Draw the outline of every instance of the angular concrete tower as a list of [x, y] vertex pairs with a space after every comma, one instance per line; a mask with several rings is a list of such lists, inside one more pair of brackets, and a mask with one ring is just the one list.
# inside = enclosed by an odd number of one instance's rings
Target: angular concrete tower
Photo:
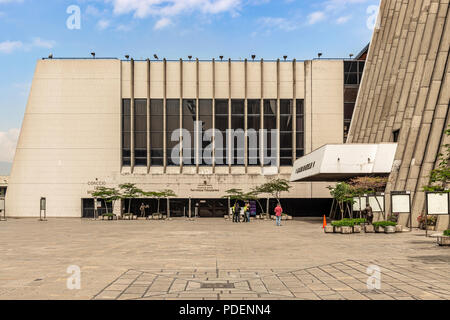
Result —
[[[389, 194], [393, 191], [410, 191], [412, 195], [413, 225], [417, 225], [417, 217], [425, 211], [425, 195], [422, 187], [428, 184], [431, 170], [436, 166], [441, 146], [450, 142], [443, 132], [450, 124], [449, 112], [450, 76], [449, 55], [450, 36], [449, 11], [449, 0], [382, 0], [380, 9], [379, 24], [376, 28], [370, 48], [363, 80], [359, 94], [347, 143], [365, 143], [398, 142], [399, 145], [395, 159], [394, 169], [390, 177], [386, 192]], [[389, 202], [386, 210], [390, 210]]]

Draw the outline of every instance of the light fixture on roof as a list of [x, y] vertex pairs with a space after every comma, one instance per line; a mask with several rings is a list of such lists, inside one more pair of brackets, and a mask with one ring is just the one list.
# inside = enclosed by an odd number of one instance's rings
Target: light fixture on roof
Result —
[[225, 56], [219, 56], [220, 60], [222, 61], [224, 57]]
[[253, 61], [255, 60], [256, 56], [257, 55], [252, 55], [251, 57]]
[[288, 56], [286, 55], [283, 56], [283, 57], [285, 61], [287, 60]]
[[153, 55], [156, 60], [159, 60], [158, 56], [155, 54]]
[[96, 54], [94, 53], [96, 52], [91, 52], [91, 56], [95, 59]]
[[192, 55], [189, 55], [188, 58], [190, 60], [192, 60]]
[[49, 59], [53, 59], [53, 55], [51, 52], [48, 57]]
[[350, 59], [352, 59], [354, 55], [355, 54], [350, 53], [352, 54], [349, 54]]
[[323, 54], [322, 53], [318, 53], [318, 58], [320, 59], [321, 58]]
[[125, 55], [125, 57], [128, 61], [130, 57], [129, 55]]

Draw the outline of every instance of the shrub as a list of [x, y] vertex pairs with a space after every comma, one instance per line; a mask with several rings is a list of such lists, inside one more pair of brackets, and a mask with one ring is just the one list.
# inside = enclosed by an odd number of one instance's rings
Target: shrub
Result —
[[397, 224], [398, 223], [391, 221], [381, 221], [379, 222], [375, 222], [373, 223], [374, 227], [379, 227], [396, 226]]
[[444, 236], [450, 236], [450, 228], [449, 230], [445, 230], [443, 233]]
[[366, 219], [351, 219], [347, 218], [342, 220], [332, 222], [331, 225], [335, 227], [345, 227], [343, 226], [352, 227], [366, 222]]

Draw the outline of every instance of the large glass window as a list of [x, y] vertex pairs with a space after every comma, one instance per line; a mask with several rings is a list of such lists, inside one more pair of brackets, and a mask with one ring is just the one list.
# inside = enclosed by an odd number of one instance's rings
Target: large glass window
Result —
[[183, 124], [182, 128], [189, 132], [190, 137], [183, 137], [183, 139], [190, 139], [188, 141], [183, 140], [183, 165], [196, 165], [195, 158], [195, 154], [194, 150], [195, 144], [195, 131], [196, 117], [197, 119], [196, 112], [196, 100], [192, 99], [187, 100], [183, 100]]
[[151, 119], [150, 130], [150, 143], [151, 161], [151, 165], [156, 166], [163, 166], [164, 152], [163, 154], [164, 149], [163, 145], [164, 137], [164, 133], [163, 122], [164, 124], [163, 100], [159, 99], [155, 99], [150, 101], [151, 114], [150, 121]]
[[264, 128], [267, 132], [263, 136], [263, 145], [264, 165], [274, 165], [273, 161], [277, 156], [277, 145], [278, 141], [276, 132], [271, 131], [277, 129], [277, 100], [264, 100]]
[[293, 148], [293, 100], [281, 100], [280, 103], [280, 166], [292, 166]]
[[[227, 153], [226, 149], [227, 139], [227, 131], [229, 127], [228, 122], [229, 117], [228, 106], [228, 100], [215, 100], [215, 127], [216, 131], [215, 144], [215, 165], [220, 166], [227, 165]], [[220, 133], [220, 137], [216, 136]]]
[[261, 104], [260, 100], [248, 100], [248, 118], [247, 122], [248, 136], [248, 166], [256, 166], [261, 164], [260, 157], [260, 151], [259, 147], [260, 141], [260, 136], [259, 132], [261, 125]]
[[232, 100], [231, 109], [231, 117], [233, 133], [232, 134], [233, 143], [232, 156], [232, 165], [245, 165], [245, 104], [244, 100]]
[[131, 99], [123, 99], [122, 102], [122, 166], [130, 166], [131, 164]]
[[[205, 132], [213, 128], [213, 119], [212, 117], [213, 113], [212, 104], [212, 100], [204, 99], [199, 100], [199, 121], [201, 124], [201, 137], [205, 135]], [[204, 166], [208, 165], [208, 166], [212, 165], [212, 157], [213, 155], [211, 145], [213, 140], [209, 141], [204, 141], [201, 138], [202, 147], [202, 151], [199, 157], [199, 165]]]
[[296, 145], [297, 143], [296, 150], [296, 157], [299, 158], [303, 157], [305, 153], [304, 152], [305, 145], [304, 126], [304, 100], [297, 100], [296, 105]]
[[135, 134], [135, 166], [147, 166], [147, 99], [135, 99], [134, 110], [135, 108]]
[[[167, 159], [166, 166], [180, 166], [180, 152], [176, 152], [179, 147], [180, 139], [180, 134], [179, 129], [181, 128], [180, 123], [180, 100], [176, 99], [169, 99], [166, 103], [166, 147]], [[175, 133], [177, 130], [178, 134]]]

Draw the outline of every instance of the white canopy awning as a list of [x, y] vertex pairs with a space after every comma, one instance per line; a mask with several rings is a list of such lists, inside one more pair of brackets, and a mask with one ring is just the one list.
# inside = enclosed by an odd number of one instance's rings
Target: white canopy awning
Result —
[[291, 182], [300, 181], [334, 181], [364, 175], [376, 174], [379, 175], [388, 175], [391, 173], [397, 148], [397, 143], [385, 143], [381, 144], [334, 144], [326, 145], [299, 159], [295, 162], [291, 178]]

